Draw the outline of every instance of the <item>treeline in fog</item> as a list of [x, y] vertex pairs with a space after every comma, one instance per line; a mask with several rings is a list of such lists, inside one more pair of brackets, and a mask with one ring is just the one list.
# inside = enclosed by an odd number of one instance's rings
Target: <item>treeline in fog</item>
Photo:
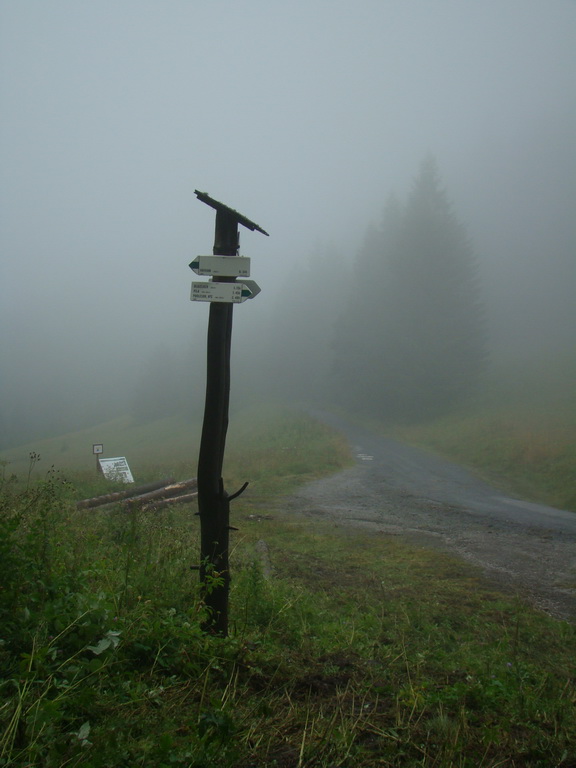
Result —
[[336, 323], [334, 341], [333, 391], [335, 399], [347, 407], [375, 410], [388, 419], [425, 417], [448, 409], [475, 390], [485, 359], [485, 338], [481, 300], [473, 251], [464, 229], [453, 213], [433, 160], [429, 159], [423, 163], [405, 204], [392, 199], [386, 207], [381, 226], [370, 231], [359, 255], [347, 305]]
[[309, 399], [336, 404], [349, 410], [369, 412], [391, 421], [419, 419], [444, 412], [460, 403], [477, 389], [487, 358], [487, 344], [484, 311], [475, 255], [465, 229], [453, 211], [434, 158], [424, 159], [406, 201], [391, 197], [385, 205], [380, 225], [370, 226], [350, 270], [332, 248], [310, 258], [308, 273], [294, 278], [299, 298], [278, 312], [271, 328], [267, 366], [271, 371], [270, 390], [283, 397]]
[[[296, 259], [293, 269], [277, 286], [262, 284], [267, 309], [259, 300], [235, 308], [232, 350], [232, 409], [268, 400], [336, 406], [392, 422], [420, 421], [451, 411], [482, 390], [491, 358], [525, 351], [531, 337], [519, 344], [516, 329], [539, 320], [539, 331], [548, 349], [563, 348], [572, 337], [570, 322], [548, 322], [540, 308], [538, 318], [521, 311], [513, 298], [517, 275], [508, 281], [495, 279], [493, 263], [479, 273], [485, 254], [478, 254], [458, 213], [458, 200], [452, 200], [433, 157], [423, 159], [404, 200], [394, 196], [382, 201], [380, 222], [368, 226], [354, 253], [344, 251], [338, 241], [313, 246], [304, 261]], [[69, 397], [69, 366], [55, 366], [54, 381], [36, 378], [31, 382], [44, 393], [40, 401], [31, 383], [28, 395], [23, 387], [27, 366], [4, 370], [5, 396], [0, 412], [0, 448], [79, 429], [122, 415], [141, 423], [180, 414], [184, 420], [200, 420], [205, 396], [207, 306], [189, 306], [191, 320], [160, 341], [149, 343], [140, 333], [140, 355], [117, 356], [106, 367], [92, 354], [92, 368], [84, 366], [83, 400]], [[533, 306], [554, 308], [554, 317], [573, 317], [574, 308], [565, 300], [567, 289], [564, 250], [549, 248], [545, 264], [548, 281], [532, 280], [534, 284], [548, 286]], [[532, 342], [528, 353], [537, 358], [544, 350]]]

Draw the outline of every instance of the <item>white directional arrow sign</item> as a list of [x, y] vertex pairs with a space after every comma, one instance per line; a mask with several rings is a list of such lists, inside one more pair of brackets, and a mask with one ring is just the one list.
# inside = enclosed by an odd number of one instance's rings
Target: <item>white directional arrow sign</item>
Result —
[[231, 303], [242, 303], [248, 299], [254, 298], [261, 290], [257, 284], [251, 280], [246, 280], [241, 283], [212, 282], [193, 282], [192, 286], [190, 300], [195, 301]]
[[189, 265], [192, 270], [198, 275], [213, 276], [249, 277], [250, 273], [250, 258], [239, 256], [211, 256], [197, 256]]

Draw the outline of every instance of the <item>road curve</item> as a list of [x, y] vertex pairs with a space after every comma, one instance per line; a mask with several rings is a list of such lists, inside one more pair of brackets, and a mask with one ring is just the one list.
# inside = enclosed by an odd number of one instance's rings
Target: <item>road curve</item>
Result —
[[369, 527], [379, 531], [404, 535], [426, 545], [434, 545], [476, 564], [502, 587], [511, 590], [554, 617], [572, 621], [576, 621], [576, 514], [510, 497], [481, 480], [469, 471], [432, 453], [383, 437], [334, 415], [315, 411], [313, 415], [344, 434], [350, 443], [355, 459], [355, 465], [332, 476], [304, 485], [289, 501], [289, 508], [330, 517], [348, 524]]

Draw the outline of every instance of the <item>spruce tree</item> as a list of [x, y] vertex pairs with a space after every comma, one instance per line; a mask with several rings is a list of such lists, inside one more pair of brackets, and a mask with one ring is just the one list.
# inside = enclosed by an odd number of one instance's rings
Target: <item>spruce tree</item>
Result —
[[474, 255], [465, 231], [454, 215], [440, 181], [435, 162], [430, 158], [423, 162], [405, 206], [389, 205], [378, 233], [359, 256], [357, 275], [360, 284], [365, 285], [363, 296], [357, 295], [340, 322], [339, 334], [345, 350], [348, 343], [354, 345], [353, 368], [348, 367], [342, 354], [336, 355], [335, 380], [339, 387], [346, 386], [346, 396], [338, 399], [348, 407], [355, 406], [393, 420], [421, 419], [444, 412], [470, 394], [478, 380], [485, 359], [483, 323]]
[[380, 226], [369, 226], [357, 257], [354, 271], [348, 282], [346, 293], [348, 300], [336, 323], [333, 347], [333, 375], [330, 389], [333, 401], [353, 410], [361, 409], [371, 403], [381, 405], [383, 392], [382, 348], [383, 344], [382, 329], [389, 299], [387, 292], [387, 278], [390, 266], [389, 260], [395, 249], [403, 218], [401, 206], [396, 198], [391, 197], [386, 205]]

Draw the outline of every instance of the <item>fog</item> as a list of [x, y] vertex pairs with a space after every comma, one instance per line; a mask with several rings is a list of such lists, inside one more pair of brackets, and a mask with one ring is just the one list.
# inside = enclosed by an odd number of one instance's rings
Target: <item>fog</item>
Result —
[[[215, 212], [195, 199], [194, 189], [203, 190], [259, 223], [271, 237], [241, 229], [241, 253], [252, 258], [252, 276], [262, 293], [234, 309], [234, 382], [243, 393], [271, 384], [269, 369], [280, 361], [295, 372], [299, 347], [287, 345], [292, 319], [312, 325], [332, 323], [348, 299], [347, 290], [359, 277], [354, 264], [369, 225], [379, 222], [390, 193], [405, 197], [424, 157], [433, 154], [457, 218], [464, 223], [478, 260], [491, 349], [495, 355], [569, 348], [574, 342], [576, 142], [576, 3], [571, 0], [403, 0], [220, 1], [198, 0], [51, 0], [0, 1], [0, 431], [0, 448], [126, 414], [157, 372], [169, 370], [167, 398], [201, 408], [208, 305], [189, 302], [192, 257], [212, 252]], [[276, 340], [273, 334], [281, 325], [285, 338]], [[141, 395], [141, 417], [150, 406]]]

